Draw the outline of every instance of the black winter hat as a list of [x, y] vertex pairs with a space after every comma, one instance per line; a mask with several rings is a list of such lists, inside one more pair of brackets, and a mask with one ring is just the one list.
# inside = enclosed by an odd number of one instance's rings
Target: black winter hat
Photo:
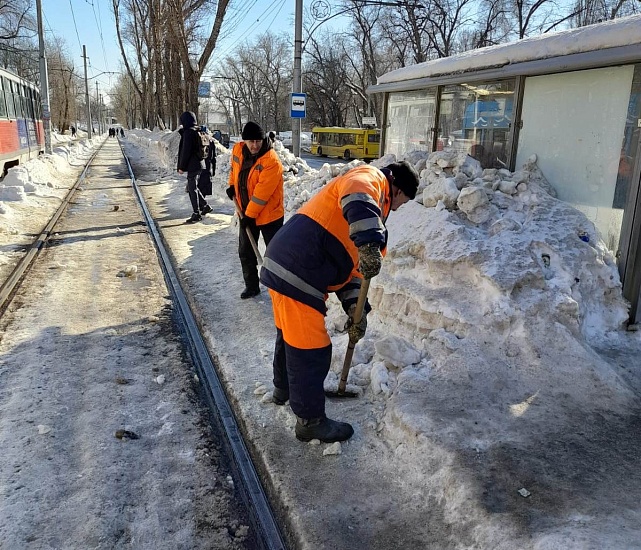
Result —
[[391, 164], [385, 167], [389, 169], [394, 177], [392, 184], [401, 190], [405, 195], [411, 199], [415, 199], [419, 184], [419, 175], [412, 165], [408, 161], [405, 160]]
[[261, 140], [265, 139], [265, 133], [261, 126], [254, 122], [250, 121], [245, 124], [245, 125], [242, 131], [242, 140]]

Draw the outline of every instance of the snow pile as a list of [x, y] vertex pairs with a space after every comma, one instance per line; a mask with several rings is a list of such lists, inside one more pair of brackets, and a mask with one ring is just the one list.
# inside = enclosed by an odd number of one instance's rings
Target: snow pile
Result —
[[6, 277], [21, 258], [26, 246], [30, 246], [33, 235], [40, 232], [58, 207], [68, 191], [74, 184], [81, 169], [97, 142], [93, 140], [80, 139], [74, 140], [69, 136], [60, 135], [52, 132], [53, 155], [45, 154], [10, 169], [0, 183], [0, 277]]
[[[404, 403], [403, 393], [426, 392], [433, 384], [436, 372], [445, 384], [453, 384], [461, 395], [474, 394], [477, 408], [496, 408], [498, 402], [522, 402], [523, 385], [514, 383], [514, 363], [528, 366], [520, 375], [536, 386], [542, 380], [553, 381], [550, 396], [570, 390], [569, 385], [582, 388], [582, 395], [594, 397], [593, 404], [611, 399], [621, 405], [630, 395], [609, 365], [596, 358], [589, 345], [617, 335], [628, 315], [614, 259], [599, 240], [593, 224], [577, 210], [555, 198], [553, 187], [543, 178], [534, 158], [515, 174], [505, 170], [483, 170], [475, 159], [450, 151], [429, 153], [415, 151], [406, 156], [422, 175], [419, 196], [388, 217], [389, 241], [388, 253], [380, 275], [372, 281], [369, 298], [374, 309], [366, 337], [357, 346], [348, 384], [372, 398]], [[325, 165], [319, 171], [311, 170], [276, 141], [275, 148], [284, 165], [286, 217], [292, 214], [332, 178], [361, 163]], [[347, 341], [342, 329], [346, 318], [341, 308], [331, 305], [326, 322], [334, 347], [333, 365], [325, 385], [329, 390], [337, 386]], [[224, 201], [229, 169], [229, 151], [219, 147], [214, 192]], [[422, 433], [423, 414], [399, 420], [391, 405], [386, 410], [396, 424], [413, 424], [393, 433]], [[175, 133], [162, 135], [165, 160], [175, 158], [178, 141]], [[507, 393], [493, 389], [486, 396], [478, 383], [502, 386]], [[391, 154], [372, 163], [380, 167], [396, 160]], [[559, 366], [558, 358], [572, 353], [573, 360]]]
[[[403, 279], [410, 279], [422, 298], [424, 316], [416, 320], [419, 328], [435, 327], [429, 319], [438, 311], [440, 327], [463, 332], [470, 326], [490, 328], [508, 326], [519, 318], [548, 318], [589, 339], [621, 328], [626, 320], [628, 306], [621, 295], [621, 285], [614, 258], [601, 241], [593, 224], [580, 211], [555, 198], [553, 189], [536, 165], [536, 158], [531, 158], [522, 170], [512, 173], [507, 170], [482, 169], [477, 161], [468, 156], [449, 151], [430, 153], [421, 172], [421, 192], [417, 198], [426, 209], [414, 204], [403, 207], [402, 215], [391, 215], [389, 219], [391, 242], [387, 274], [392, 277], [400, 273]], [[446, 292], [451, 288], [458, 288], [456, 293]]]
[[[340, 173], [340, 169], [344, 171], [361, 162], [355, 161], [346, 167], [326, 164], [321, 171], [311, 169], [304, 160], [292, 154], [278, 139], [274, 143], [274, 148], [283, 166], [284, 192], [284, 202], [287, 215], [293, 213], [331, 179]], [[175, 170], [180, 139], [180, 135], [177, 131], [153, 132], [146, 130], [133, 130], [128, 133], [128, 139], [147, 149], [154, 151], [165, 169], [165, 173], [160, 176], [167, 176]], [[231, 149], [226, 148], [216, 141], [217, 161], [215, 184], [217, 182], [221, 191], [227, 187], [230, 168]]]

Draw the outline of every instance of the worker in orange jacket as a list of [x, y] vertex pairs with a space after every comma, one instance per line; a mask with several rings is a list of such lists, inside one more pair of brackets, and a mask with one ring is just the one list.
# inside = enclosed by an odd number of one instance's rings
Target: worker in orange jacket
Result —
[[[334, 179], [300, 209], [282, 228], [267, 247], [261, 273], [261, 282], [269, 288], [277, 333], [273, 362], [275, 403], [284, 404], [288, 399], [297, 419], [295, 430], [297, 438], [303, 441], [318, 439], [325, 442], [343, 441], [352, 437], [353, 429], [350, 424], [329, 419], [325, 414], [325, 398], [323, 384], [330, 367], [332, 350], [331, 341], [325, 327], [326, 301], [328, 292], [335, 292], [349, 318], [348, 323], [350, 336], [360, 340], [366, 332], [366, 313], [359, 324], [352, 323], [362, 277], [370, 279], [379, 273], [387, 242], [386, 217], [416, 195], [419, 179], [412, 165], [405, 161], [391, 164], [381, 169], [368, 165], [361, 165]], [[365, 313], [371, 309], [366, 303]]]
[[248, 227], [256, 243], [261, 232], [266, 246], [282, 226], [284, 219], [283, 192], [283, 169], [277, 154], [273, 149], [271, 136], [266, 136], [264, 131], [257, 123], [250, 121], [244, 127], [242, 133], [242, 141], [234, 145], [231, 155], [231, 168], [229, 178], [229, 185], [226, 191], [231, 200], [235, 200], [242, 214], [240, 221], [241, 228], [239, 234], [239, 254], [245, 286], [240, 298], [246, 299], [260, 294], [256, 255], [247, 233]]

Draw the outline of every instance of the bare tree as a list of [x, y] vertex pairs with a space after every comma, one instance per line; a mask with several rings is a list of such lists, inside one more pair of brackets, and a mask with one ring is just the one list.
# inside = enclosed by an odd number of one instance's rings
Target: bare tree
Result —
[[229, 119], [233, 118], [238, 129], [244, 121], [251, 120], [255, 121], [265, 128], [279, 132], [289, 124], [287, 107], [288, 95], [291, 90], [292, 75], [291, 66], [291, 48], [285, 38], [268, 32], [257, 37], [254, 41], [245, 43], [238, 47], [234, 55], [226, 56], [219, 69], [216, 100]]
[[0, 40], [9, 40], [24, 37], [26, 32], [28, 36], [32, 36], [35, 25], [31, 12], [32, 5], [31, 0], [0, 0]]
[[214, 50], [224, 18], [230, 0], [218, 0], [213, 23], [205, 39], [206, 30], [202, 22], [210, 20], [207, 16], [207, 10], [211, 10], [211, 2], [207, 0], [166, 0], [170, 9], [168, 22], [174, 39], [173, 43], [181, 60], [184, 79], [186, 107], [198, 113], [198, 84]]
[[632, 0], [616, 0], [612, 1], [604, 0], [577, 0], [574, 6], [574, 11], [571, 15], [572, 22], [574, 26], [578, 27], [592, 24], [623, 16], [630, 15], [641, 12], [641, 5], [638, 1]]
[[307, 56], [303, 78], [304, 89], [308, 92], [308, 101], [307, 116], [312, 122], [322, 126], [345, 126], [348, 118], [348, 113], [353, 104], [352, 99], [352, 91], [347, 84], [349, 80], [347, 70], [349, 63], [348, 48], [345, 44], [345, 37], [340, 35], [331, 35], [325, 32], [318, 40], [314, 38], [308, 39], [306, 46]]
[[53, 125], [63, 133], [73, 124], [78, 120], [78, 99], [80, 98], [81, 78], [65, 50], [66, 46], [63, 38], [55, 38], [47, 43], [51, 120]]
[[[383, 6], [378, 5], [374, 6], [358, 5], [363, 3], [355, 0], [356, 9], [352, 12], [352, 22], [348, 36], [349, 42], [348, 47], [352, 55], [344, 52], [349, 61], [348, 84], [353, 91], [354, 116], [358, 125], [362, 125], [362, 116], [376, 115], [381, 121], [382, 107], [382, 97], [378, 94], [372, 98], [367, 95], [366, 90], [369, 85], [376, 83], [377, 76], [387, 71], [394, 66], [389, 56], [386, 56], [384, 48], [385, 36], [382, 30]], [[353, 54], [358, 51], [358, 55]]]

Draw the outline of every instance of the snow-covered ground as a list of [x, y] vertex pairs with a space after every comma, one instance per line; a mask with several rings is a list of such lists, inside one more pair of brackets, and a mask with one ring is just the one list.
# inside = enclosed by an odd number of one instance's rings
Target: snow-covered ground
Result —
[[[554, 197], [554, 182], [547, 182], [532, 158], [520, 171], [482, 170], [472, 158], [446, 152], [412, 153], [408, 158], [422, 174], [420, 194], [388, 219], [390, 246], [381, 274], [372, 281], [369, 298], [373, 308], [366, 337], [357, 346], [349, 383], [363, 395], [356, 405], [329, 405], [330, 416], [350, 420], [357, 430], [354, 439], [342, 446], [321, 446], [322, 454], [342, 451], [345, 456], [327, 469], [358, 468], [360, 473], [396, 470], [394, 508], [367, 514], [360, 508], [350, 520], [362, 531], [366, 522], [378, 534], [386, 523], [402, 527], [396, 541], [416, 541], [418, 533], [435, 548], [641, 548], [641, 483], [638, 471], [640, 442], [641, 336], [625, 330], [627, 309], [615, 263], [586, 216]], [[162, 219], [173, 254], [189, 286], [196, 278], [209, 277], [192, 299], [199, 304], [220, 303], [223, 309], [204, 319], [222, 364], [249, 355], [258, 355], [257, 365], [228, 365], [232, 381], [254, 379], [253, 387], [238, 391], [234, 399], [257, 426], [280, 427], [291, 436], [281, 444], [296, 449], [305, 446], [293, 438], [291, 410], [270, 404], [270, 307], [266, 291], [256, 300], [240, 302], [240, 267], [234, 247], [238, 228], [225, 193], [230, 152], [220, 147], [212, 203], [216, 213], [190, 229], [190, 238], [172, 242], [173, 227], [191, 214], [183, 179], [174, 170], [179, 135], [169, 132], [130, 131], [125, 145], [137, 165], [147, 167], [139, 177], [158, 220]], [[65, 186], [67, 174], [55, 154], [11, 170], [0, 189], [0, 234], [3, 246], [0, 261], [12, 263], [9, 243], [33, 217], [44, 218], [49, 209], [39, 207], [53, 189]], [[289, 216], [334, 176], [359, 162], [313, 170], [277, 143], [285, 171], [286, 210]], [[335, 387], [347, 344], [341, 329], [346, 318], [333, 299], [326, 322], [334, 345], [333, 369], [325, 385]], [[322, 511], [309, 521], [319, 529], [329, 529]], [[385, 465], [373, 457], [376, 444], [387, 450]], [[237, 327], [215, 324], [216, 319], [239, 318]], [[371, 474], [370, 488], [390, 482]], [[374, 164], [382, 167], [394, 159], [385, 157]], [[214, 298], [213, 292], [225, 292], [224, 298]], [[403, 548], [423, 548], [406, 542]], [[337, 505], [328, 501], [320, 510]]]

